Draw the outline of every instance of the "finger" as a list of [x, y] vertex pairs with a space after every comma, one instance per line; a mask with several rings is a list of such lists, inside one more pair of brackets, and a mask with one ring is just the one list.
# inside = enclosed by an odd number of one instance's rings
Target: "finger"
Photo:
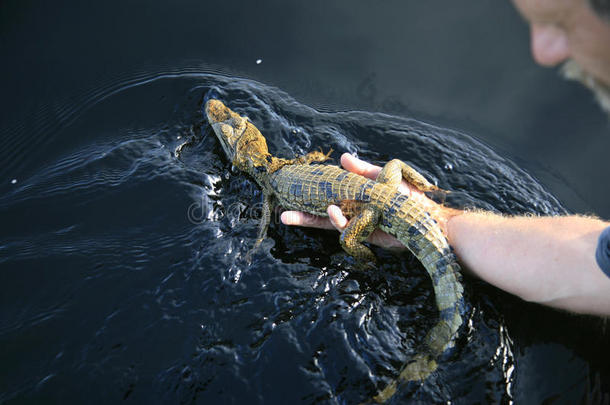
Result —
[[337, 230], [341, 232], [344, 230], [347, 225], [348, 221], [344, 215], [342, 214], [341, 210], [338, 206], [332, 205], [327, 208], [327, 212], [329, 216], [330, 221]]
[[347, 170], [356, 174], [358, 174], [371, 179], [375, 179], [381, 170], [381, 167], [373, 165], [358, 158], [348, 153], [344, 153], [341, 157], [341, 165]]
[[[341, 156], [341, 165], [347, 170], [356, 174], [375, 180], [382, 169], [381, 167], [374, 165], [359, 159], [351, 154], [345, 153]], [[399, 191], [404, 194], [410, 195], [412, 191], [408, 184], [403, 180], [398, 187]]]
[[303, 226], [324, 229], [334, 229], [334, 227], [327, 218], [325, 218], [302, 212], [298, 211], [286, 211], [281, 214], [280, 218], [282, 223], [286, 225]]

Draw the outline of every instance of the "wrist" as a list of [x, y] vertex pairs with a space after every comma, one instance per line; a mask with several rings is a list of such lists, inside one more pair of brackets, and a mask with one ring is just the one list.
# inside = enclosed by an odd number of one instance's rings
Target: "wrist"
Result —
[[435, 212], [431, 212], [432, 216], [436, 219], [443, 233], [448, 240], [449, 244], [453, 246], [455, 239], [455, 234], [452, 226], [454, 223], [455, 218], [460, 216], [466, 212], [463, 210], [447, 207], [439, 205], [436, 209]]

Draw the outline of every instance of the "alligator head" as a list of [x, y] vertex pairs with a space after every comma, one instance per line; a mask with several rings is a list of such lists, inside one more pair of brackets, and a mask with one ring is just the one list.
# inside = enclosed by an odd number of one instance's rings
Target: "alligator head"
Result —
[[206, 102], [204, 109], [207, 118], [222, 146], [227, 156], [236, 167], [256, 177], [256, 175], [262, 171], [266, 171], [268, 165], [271, 159], [265, 139], [258, 129], [246, 118], [239, 115], [227, 107], [220, 101], [216, 99], [211, 99]]

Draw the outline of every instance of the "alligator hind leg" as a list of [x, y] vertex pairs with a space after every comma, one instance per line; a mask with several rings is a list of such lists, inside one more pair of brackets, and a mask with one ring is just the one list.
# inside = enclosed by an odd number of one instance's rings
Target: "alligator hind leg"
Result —
[[398, 186], [403, 178], [411, 185], [423, 192], [434, 191], [442, 191], [441, 189], [427, 181], [420, 173], [404, 162], [398, 159], [393, 159], [384, 165], [384, 167], [378, 175], [376, 181], [385, 184]]
[[370, 208], [366, 208], [351, 219], [346, 227], [341, 234], [340, 238], [340, 242], [344, 250], [353, 257], [362, 262], [376, 262], [375, 256], [371, 250], [361, 242], [366, 240], [374, 230], [376, 228], [379, 216], [377, 212]]

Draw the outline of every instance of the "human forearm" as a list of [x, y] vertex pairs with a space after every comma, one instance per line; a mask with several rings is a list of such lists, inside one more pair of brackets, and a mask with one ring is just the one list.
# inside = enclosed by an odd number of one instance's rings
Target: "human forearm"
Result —
[[610, 224], [596, 219], [575, 216], [565, 217], [510, 217], [478, 212], [464, 212], [459, 215], [451, 216], [447, 222], [447, 235], [459, 258], [469, 272], [501, 289], [527, 300], [577, 312], [610, 315], [610, 280], [599, 268], [595, 260], [597, 240], [602, 230]]
[[[509, 217], [480, 212], [462, 211], [439, 205], [404, 182], [398, 189], [416, 201], [437, 220], [466, 270], [495, 286], [529, 301], [542, 303], [576, 312], [610, 315], [610, 280], [597, 265], [595, 258], [597, 240], [602, 230], [610, 224], [595, 219], [575, 216], [567, 217]], [[348, 222], [338, 207], [328, 207], [329, 220], [298, 212], [284, 212], [281, 219], [285, 224], [307, 226], [343, 231]], [[352, 172], [372, 179], [376, 178], [381, 169], [347, 154], [341, 156], [342, 166]], [[397, 239], [377, 229], [369, 238], [369, 242], [387, 248], [406, 248]]]

